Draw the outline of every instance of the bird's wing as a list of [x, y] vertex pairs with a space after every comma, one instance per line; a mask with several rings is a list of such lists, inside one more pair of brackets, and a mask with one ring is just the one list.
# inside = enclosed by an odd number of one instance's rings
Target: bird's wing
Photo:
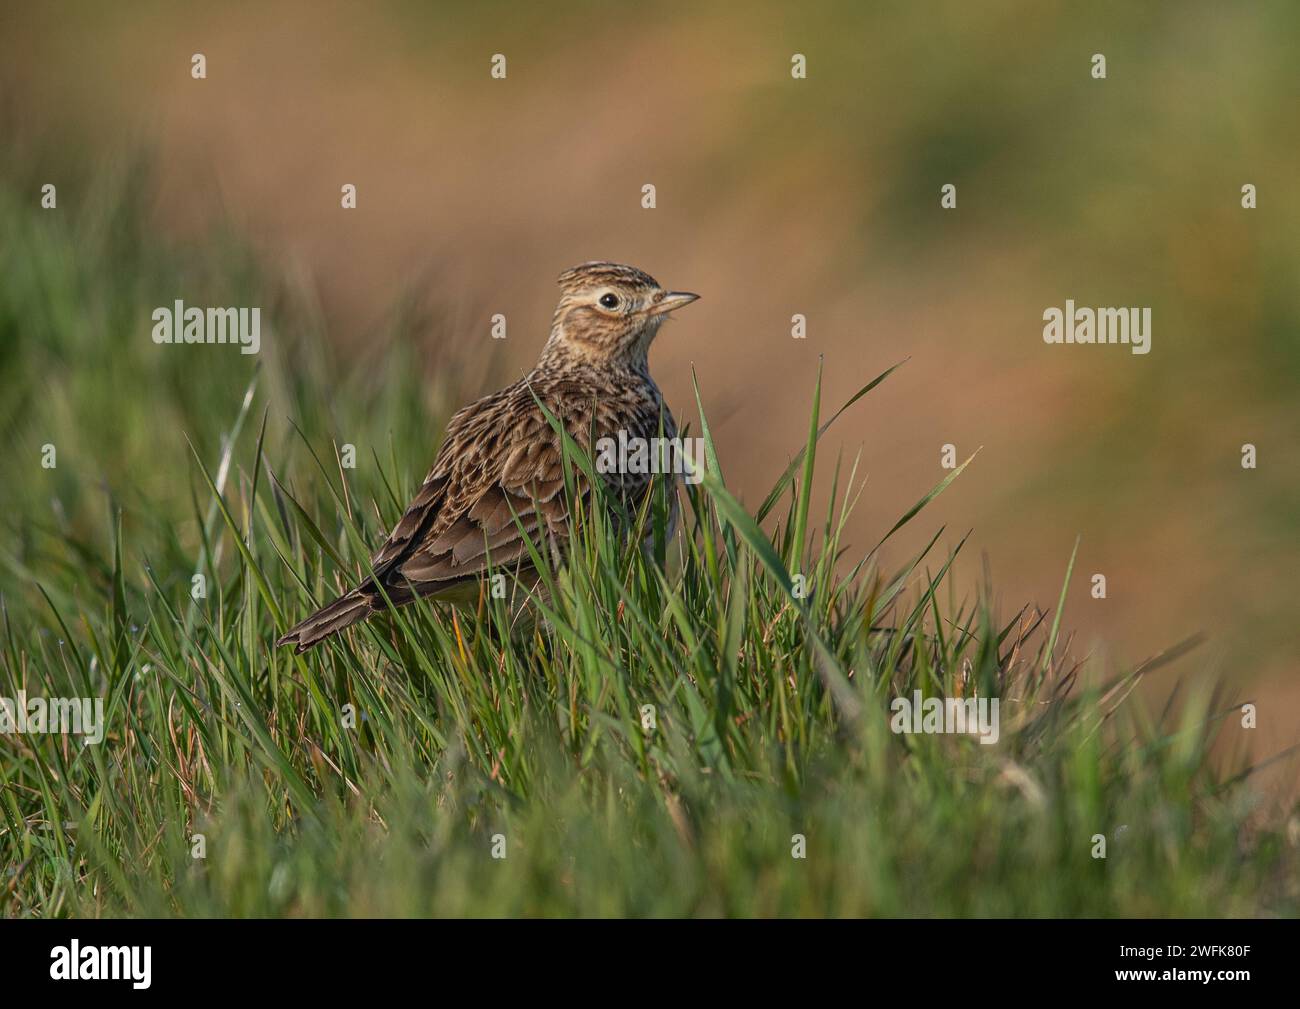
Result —
[[[482, 573], [488, 565], [501, 566], [527, 560], [527, 549], [520, 527], [536, 542], [547, 534], [561, 532], [568, 519], [560, 439], [537, 404], [532, 387], [520, 383], [461, 410], [453, 418], [435, 464], [393, 532], [372, 558], [372, 567], [385, 585], [400, 590], [409, 582], [420, 595]], [[546, 396], [574, 439], [585, 445], [591, 409]], [[580, 495], [587, 490], [575, 470]]]

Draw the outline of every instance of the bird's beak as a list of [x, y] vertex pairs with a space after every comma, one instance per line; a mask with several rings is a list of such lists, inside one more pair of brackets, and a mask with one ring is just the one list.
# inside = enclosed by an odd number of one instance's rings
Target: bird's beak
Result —
[[665, 314], [684, 306], [698, 299], [699, 295], [688, 292], [666, 292], [660, 301], [650, 307], [649, 314], [655, 316]]

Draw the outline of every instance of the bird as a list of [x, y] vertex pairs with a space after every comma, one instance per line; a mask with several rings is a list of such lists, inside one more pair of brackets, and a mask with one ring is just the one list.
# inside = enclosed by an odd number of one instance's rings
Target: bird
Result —
[[[294, 645], [299, 653], [388, 607], [423, 597], [450, 598], [478, 584], [489, 569], [512, 565], [521, 572], [532, 567], [524, 532], [533, 540], [559, 544], [567, 538], [570, 498], [564, 491], [562, 440], [547, 411], [584, 452], [604, 438], [676, 438], [676, 423], [649, 371], [649, 347], [670, 313], [698, 299], [696, 293], [668, 290], [639, 268], [606, 261], [590, 261], [563, 271], [557, 280], [561, 290], [548, 337], [534, 368], [514, 383], [455, 412], [428, 475], [389, 535], [371, 557], [371, 574], [355, 588], [311, 614], [278, 638], [277, 646]], [[610, 488], [634, 502], [649, 490], [651, 476], [617, 469], [602, 476]], [[570, 478], [573, 498], [589, 496], [591, 487], [576, 468]], [[670, 538], [677, 512], [675, 498], [667, 534]]]

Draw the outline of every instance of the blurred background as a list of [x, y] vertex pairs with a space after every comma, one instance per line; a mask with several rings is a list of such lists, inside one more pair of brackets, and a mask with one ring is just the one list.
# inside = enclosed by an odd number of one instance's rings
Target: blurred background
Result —
[[[835, 425], [824, 443], [870, 477], [845, 539], [865, 551], [940, 478], [942, 445], [979, 457], [889, 554], [894, 566], [942, 523], [947, 546], [973, 528], [957, 578], [976, 592], [985, 555], [1006, 617], [1027, 602], [1053, 606], [1076, 535], [1082, 540], [1064, 626], [1076, 632], [1075, 651], [1123, 668], [1200, 631], [1210, 640], [1180, 667], [1227, 678], [1261, 706], [1255, 756], [1274, 754], [1300, 738], [1300, 626], [1295, 587], [1300, 561], [1300, 333], [1297, 159], [1300, 154], [1300, 4], [1277, 2], [1061, 3], [1021, 2], [751, 4], [0, 3], [4, 301], [0, 315], [0, 419], [13, 452], [0, 470], [7, 534], [26, 535], [19, 513], [57, 504], [59, 523], [106, 525], [86, 478], [118, 495], [190, 479], [183, 434], [204, 427], [203, 409], [235, 411], [255, 361], [218, 348], [160, 365], [147, 312], [158, 304], [262, 304], [264, 355], [292, 327], [370, 391], [378, 426], [417, 423], [381, 412], [398, 329], [415, 343], [398, 376], [421, 384], [435, 418], [519, 375], [544, 341], [561, 269], [589, 258], [627, 261], [704, 298], [663, 331], [651, 358], [655, 374], [680, 419], [694, 419], [694, 368], [729, 482], [753, 508], [803, 441], [819, 357], [824, 358], [826, 411], [894, 362], [909, 363]], [[1070, 298], [1080, 305], [1152, 307], [1153, 351], [1043, 344], [1042, 312]], [[83, 439], [58, 494], [28, 492], [36, 449], [52, 416]], [[43, 258], [93, 251], [110, 278], [91, 291], [69, 280], [66, 317], [49, 310]], [[123, 429], [121, 399], [142, 372], [183, 389], [149, 432]], [[59, 214], [74, 218], [110, 187], [132, 216], [83, 219], [55, 251], [38, 201], [44, 183], [58, 185]], [[404, 440], [402, 466], [422, 474], [442, 429], [435, 423]], [[489, 339], [492, 314], [508, 316], [506, 341]], [[957, 186], [957, 210], [940, 210], [940, 186]], [[1091, 574], [1106, 574], [1107, 599], [1089, 598]], [[357, 186], [357, 210], [339, 209], [343, 184]], [[807, 340], [790, 338], [792, 314], [807, 315]], [[1242, 470], [1241, 445], [1257, 445], [1258, 469]], [[791, 54], [807, 56], [807, 79], [791, 79]], [[1241, 208], [1242, 185], [1258, 187], [1258, 210]], [[249, 286], [278, 293], [258, 303], [237, 300]], [[207, 79], [191, 79], [191, 54], [206, 55]], [[489, 76], [494, 53], [507, 56], [507, 79]], [[176, 284], [137, 280], [138, 262]], [[1107, 79], [1091, 77], [1093, 53], [1106, 55]], [[642, 185], [657, 187], [656, 209], [641, 208]]]

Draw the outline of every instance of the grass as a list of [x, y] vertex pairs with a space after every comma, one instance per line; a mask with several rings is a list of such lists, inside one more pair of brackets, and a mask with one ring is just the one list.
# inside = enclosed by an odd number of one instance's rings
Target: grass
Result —
[[[963, 593], [933, 540], [898, 570], [884, 568], [881, 547], [947, 485], [917, 489], [917, 504], [875, 546], [855, 551], [839, 535], [861, 485], [856, 466], [836, 464], [828, 506], [812, 509], [822, 419], [817, 388], [810, 424], [789, 468], [753, 512], [728, 491], [710, 439], [706, 479], [682, 490], [683, 532], [647, 553], [625, 548], [598, 507], [583, 516], [566, 567], [546, 573], [547, 591], [522, 607], [491, 598], [466, 611], [419, 605], [373, 621], [302, 657], [270, 645], [282, 629], [365, 574], [367, 558], [423, 475], [441, 425], [463, 395], [465, 362], [438, 359], [436, 384], [414, 349], [439, 322], [400, 310], [369, 357], [336, 361], [310, 291], [264, 275], [230, 238], [171, 248], [153, 235], [137, 167], [107, 177], [75, 210], [39, 211], [26, 179], [0, 183], [0, 422], [5, 436], [0, 695], [103, 696], [108, 733], [99, 747], [62, 735], [0, 734], [0, 907], [13, 916], [130, 915], [1292, 915], [1300, 904], [1295, 849], [1259, 807], [1234, 747], [1232, 699], [1189, 680], [1177, 703], [1152, 713], [1134, 687], [1180, 648], [1108, 683], [1070, 659], [1061, 621], [1070, 575], [1054, 613], [995, 613], [990, 585]], [[182, 295], [189, 304], [263, 305], [263, 351], [256, 366], [230, 347], [160, 348], [149, 341], [149, 311]], [[893, 734], [889, 703], [918, 689], [927, 696], [999, 697], [1003, 724], [996, 746], [959, 736]], [[663, 483], [638, 522], [660, 526], [672, 489]], [[356, 469], [340, 467], [342, 443], [356, 445]], [[57, 468], [40, 467], [43, 445], [57, 447]], [[709, 438], [703, 389], [696, 427]], [[1093, 858], [1096, 834], [1107, 837], [1107, 858]], [[206, 578], [206, 597], [191, 597], [194, 575]]]

